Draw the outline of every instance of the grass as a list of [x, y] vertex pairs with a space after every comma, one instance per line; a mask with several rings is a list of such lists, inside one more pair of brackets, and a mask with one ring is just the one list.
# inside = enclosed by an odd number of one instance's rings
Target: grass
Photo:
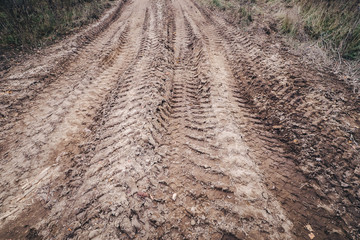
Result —
[[214, 6], [222, 10], [223, 11], [224, 11], [228, 8], [223, 4], [222, 3], [220, 0], [212, 0], [212, 2], [211, 2], [213, 6]]
[[245, 26], [252, 22], [253, 20], [253, 15], [254, 13], [252, 7], [256, 2], [256, 0], [238, 0], [234, 1], [224, 0], [204, 0], [210, 5], [223, 11], [226, 11], [232, 15], [237, 19], [237, 22]]
[[[286, 2], [293, 4], [292, 8], [287, 10], [285, 15], [281, 16], [281, 24], [280, 28], [283, 33], [290, 34], [301, 39], [305, 37], [319, 41], [322, 46], [331, 51], [338, 54], [347, 59], [354, 60], [360, 60], [360, 5], [357, 0], [342, 1], [320, 0], [315, 1], [305, 0], [293, 0]], [[294, 8], [299, 8], [299, 11], [294, 12]]]
[[212, 0], [212, 4], [216, 7], [221, 8], [222, 6], [222, 5], [219, 0]]
[[219, 9], [227, 11], [232, 18], [242, 26], [248, 26], [259, 14], [266, 13], [273, 16], [275, 15], [280, 21], [278, 28], [283, 34], [291, 35], [301, 41], [316, 40], [322, 47], [335, 54], [349, 60], [360, 60], [360, 2], [357, 0], [205, 0], [213, 6]]
[[109, 0], [0, 0], [0, 52], [20, 48], [30, 48], [40, 46], [51, 42], [57, 38], [69, 33], [82, 26], [98, 18], [106, 8], [110, 6]]

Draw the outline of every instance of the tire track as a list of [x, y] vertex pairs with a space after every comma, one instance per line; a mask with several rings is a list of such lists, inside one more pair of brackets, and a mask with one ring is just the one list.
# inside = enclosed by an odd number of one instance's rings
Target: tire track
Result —
[[[35, 236], [46, 239], [309, 239], [309, 230], [303, 226], [311, 225], [316, 238], [337, 239], [356, 239], [357, 202], [355, 177], [357, 153], [345, 144], [344, 132], [348, 130], [345, 126], [333, 128], [345, 115], [336, 108], [355, 102], [351, 99], [341, 100], [343, 92], [326, 92], [323, 77], [329, 75], [301, 65], [297, 58], [269, 40], [261, 39], [256, 43], [257, 35], [247, 35], [191, 0], [135, 0], [111, 11], [99, 24], [68, 40], [77, 46], [79, 50], [70, 57], [63, 71], [55, 67], [56, 74], [37, 96], [28, 100], [17, 122], [13, 121], [5, 125], [1, 134], [2, 154], [0, 193], [1, 223], [0, 238], [29, 238]], [[49, 58], [60, 59], [66, 56], [67, 52]]]
[[[279, 219], [275, 220], [263, 210], [270, 211], [279, 211], [279, 206], [273, 204], [275, 200], [266, 193], [266, 189], [260, 185], [250, 185], [251, 181], [260, 182], [252, 174], [257, 171], [251, 160], [239, 149], [243, 149], [240, 133], [229, 134], [226, 129], [231, 129], [230, 132], [237, 128], [232, 121], [227, 120], [229, 112], [223, 111], [229, 108], [226, 97], [221, 99], [224, 93], [216, 91], [224, 78], [219, 78], [224, 72], [216, 73], [219, 66], [212, 62], [222, 56], [211, 57], [208, 53], [217, 51], [217, 46], [211, 46], [209, 37], [215, 42], [214, 35], [208, 36], [213, 29], [205, 29], [197, 16], [185, 2], [186, 6], [176, 2], [175, 9], [184, 9], [176, 13], [183, 17], [176, 16], [177, 24], [176, 30], [180, 33], [175, 46], [181, 50], [175, 53], [180, 63], [175, 69], [174, 84], [172, 94], [171, 104], [173, 115], [170, 125], [171, 137], [168, 141], [172, 143], [171, 150], [169, 172], [168, 178], [163, 180], [168, 189], [167, 195], [175, 194], [180, 199], [173, 202], [167, 203], [171, 213], [163, 218], [171, 221], [160, 228], [165, 233], [164, 238], [186, 238], [195, 239], [201, 237], [205, 239], [236, 238], [263, 238], [270, 235], [274, 239], [283, 239], [288, 233], [290, 225], [285, 216], [279, 213]], [[241, 165], [242, 173], [230, 170], [225, 166], [229, 163], [235, 165]], [[263, 190], [262, 196], [256, 196], [256, 191], [250, 193], [247, 188], [252, 189], [259, 188]], [[259, 201], [266, 196], [266, 207], [259, 207]], [[249, 211], [244, 213], [242, 205]], [[273, 228], [277, 228], [280, 232], [274, 232]], [[286, 233], [280, 237], [281, 231]], [[228, 146], [222, 145], [226, 141]], [[184, 18], [184, 21], [177, 20]]]
[[[168, 57], [169, 47], [163, 44], [167, 40], [171, 27], [168, 30], [161, 25], [171, 26], [171, 21], [163, 8], [164, 2], [150, 2], [146, 4], [138, 5], [137, 11], [138, 17], [145, 13], [142, 29], [138, 27], [141, 32], [141, 39], [137, 34], [140, 44], [135, 59], [121, 76], [107, 103], [99, 114], [97, 130], [92, 143], [87, 149], [88, 154], [80, 155], [68, 170], [65, 185], [57, 186], [59, 191], [66, 194], [60, 196], [63, 200], [74, 207], [66, 212], [65, 217], [61, 205], [53, 204], [50, 200], [47, 205], [52, 209], [51, 218], [39, 224], [42, 234], [47, 238], [52, 236], [63, 237], [92, 238], [96, 236], [100, 238], [132, 238], [136, 236], [142, 236], [146, 238], [156, 236], [156, 232], [151, 230], [150, 221], [144, 221], [143, 219], [151, 218], [143, 208], [144, 200], [150, 196], [144, 193], [153, 186], [149, 183], [156, 178], [156, 173], [161, 172], [161, 156], [154, 151], [160, 144], [157, 136], [161, 136], [165, 130], [161, 125], [161, 119], [155, 109], [162, 106], [162, 89], [167, 83], [165, 79], [168, 75], [167, 69], [170, 64]], [[157, 17], [161, 10], [164, 23]], [[85, 157], [90, 159], [90, 162], [84, 161]], [[71, 228], [71, 233], [66, 229]]]
[[[358, 154], [353, 146], [344, 144], [344, 137], [354, 130], [350, 128], [340, 127], [338, 124], [346, 113], [342, 112], [334, 113], [335, 109], [350, 109], [357, 99], [351, 99], [352, 93], [341, 93], [340, 96], [349, 96], [345, 100], [328, 88], [336, 89], [340, 92], [347, 92], [331, 74], [324, 72], [317, 72], [309, 66], [303, 65], [287, 52], [270, 47], [268, 41], [257, 45], [251, 36], [247, 36], [229, 25], [223, 20], [203, 10], [203, 14], [216, 26], [218, 34], [224, 37], [224, 45], [229, 61], [234, 63], [232, 70], [236, 78], [241, 80], [237, 85], [234, 92], [238, 99], [242, 108], [245, 103], [255, 119], [254, 125], [248, 133], [248, 140], [252, 149], [261, 148], [255, 153], [256, 159], [263, 159], [263, 167], [266, 171], [269, 184], [273, 188], [273, 192], [287, 210], [295, 225], [293, 230], [297, 238], [305, 239], [308, 233], [304, 226], [310, 223], [315, 230], [315, 235], [320, 238], [333, 239], [344, 239], [357, 238], [357, 224], [358, 212], [349, 205], [357, 204], [356, 195], [356, 179], [353, 172]], [[336, 143], [329, 145], [333, 139], [337, 139]], [[354, 209], [345, 213], [344, 208]], [[263, 158], [264, 152], [268, 155], [267, 159]], [[341, 128], [340, 132], [332, 130]], [[337, 106], [333, 106], [336, 100]], [[339, 145], [341, 150], [337, 150]]]
[[[69, 70], [72, 63], [79, 61], [78, 57], [87, 46], [97, 40], [99, 35], [120, 16], [125, 1], [120, 1], [113, 9], [108, 11], [103, 18], [80, 33], [63, 41], [63, 43], [47, 49], [40, 53], [37, 59], [33, 58], [22, 63], [18, 66], [12, 68], [6, 73], [1, 76], [2, 81], [0, 88], [0, 102], [2, 103], [0, 107], [0, 127], [9, 122], [14, 122], [19, 120], [19, 115], [26, 111], [26, 103], [33, 99], [45, 88], [51, 83], [58, 79], [62, 74]], [[13, 126], [5, 126], [5, 129], [11, 128]]]
[[[9, 137], [4, 130], [3, 135], [2, 146], [6, 141], [7, 148], [2, 154], [3, 163], [0, 174], [2, 179], [1, 187], [10, 189], [1, 193], [2, 213], [1, 218], [3, 222], [14, 218], [17, 212], [21, 212], [23, 208], [33, 203], [32, 197], [41, 186], [56, 178], [63, 167], [62, 159], [78, 152], [77, 146], [91, 131], [87, 128], [102, 100], [104, 95], [111, 89], [118, 76], [130, 63], [136, 46], [131, 46], [128, 41], [131, 34], [129, 21], [127, 19], [132, 10], [127, 9], [121, 18], [105, 31], [97, 43], [90, 44], [78, 58], [79, 63], [89, 63], [82, 66], [74, 64], [58, 81], [50, 85], [37, 99], [28, 115], [24, 114], [22, 121], [9, 130], [17, 129], [14, 135]], [[101, 68], [97, 68], [97, 62], [93, 56], [93, 53], [101, 55], [110, 50], [114, 50], [106, 64], [101, 65]]]

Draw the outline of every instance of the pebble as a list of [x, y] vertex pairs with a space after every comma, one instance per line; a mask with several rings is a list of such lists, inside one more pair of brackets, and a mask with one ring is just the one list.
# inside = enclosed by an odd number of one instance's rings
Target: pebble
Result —
[[90, 232], [89, 235], [89, 239], [92, 239], [98, 236], [100, 232], [98, 231], [100, 230], [94, 230]]
[[359, 166], [355, 169], [354, 173], [355, 175], [360, 176], [360, 167]]

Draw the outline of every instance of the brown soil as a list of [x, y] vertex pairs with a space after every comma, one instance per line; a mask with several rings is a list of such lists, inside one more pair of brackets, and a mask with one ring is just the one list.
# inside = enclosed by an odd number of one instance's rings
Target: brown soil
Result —
[[95, 24], [1, 73], [0, 88], [0, 157], [0, 239], [291, 239], [360, 239], [360, 146], [360, 99], [343, 80], [328, 69], [316, 69], [289, 51], [285, 44], [267, 33], [255, 31], [245, 32], [225, 21], [222, 17], [190, 0], [134, 0], [120, 3], [110, 10]]

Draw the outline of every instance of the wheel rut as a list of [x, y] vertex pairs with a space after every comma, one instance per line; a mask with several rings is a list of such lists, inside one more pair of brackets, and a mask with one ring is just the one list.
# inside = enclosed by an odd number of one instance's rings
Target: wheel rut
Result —
[[[334, 203], [339, 201], [339, 197], [348, 198], [350, 193], [351, 202], [356, 204], [356, 193], [351, 190], [339, 189], [335, 190], [335, 186], [344, 185], [343, 180], [352, 184], [357, 181], [351, 169], [355, 169], [354, 164], [358, 158], [358, 153], [353, 146], [341, 144], [341, 151], [332, 149], [337, 146], [330, 143], [332, 139], [339, 139], [353, 131], [351, 126], [342, 127], [334, 121], [342, 122], [342, 115], [354, 114], [351, 105], [358, 101], [343, 85], [333, 84], [340, 81], [333, 75], [319, 70], [315, 71], [312, 67], [286, 52], [277, 50], [273, 43], [261, 42], [257, 44], [254, 36], [246, 36], [240, 31], [222, 19], [195, 4], [213, 24], [216, 33], [223, 37], [222, 43], [228, 61], [232, 63], [232, 73], [238, 81], [233, 91], [241, 108], [246, 108], [248, 113], [242, 119], [249, 119], [254, 124], [248, 126], [245, 131], [248, 144], [253, 150], [260, 146], [260, 150], [256, 150], [252, 152], [261, 163], [264, 174], [277, 197], [295, 225], [293, 229], [296, 238], [305, 239], [309, 232], [304, 226], [310, 225], [315, 229], [316, 236], [322, 239], [346, 239], [356, 238], [358, 228], [355, 223], [358, 216], [357, 211], [339, 215], [339, 208], [345, 207], [344, 201], [339, 205]], [[346, 99], [339, 100], [339, 95], [334, 94], [331, 90], [326, 89], [329, 84], [338, 90]], [[334, 108], [338, 109], [338, 115], [333, 114]], [[316, 161], [316, 168], [310, 161]], [[324, 176], [322, 171], [326, 172], [330, 175]], [[345, 174], [352, 177], [344, 179]], [[341, 132], [333, 130], [342, 128]], [[329, 193], [336, 190], [337, 194]], [[337, 101], [336, 107], [332, 101]], [[350, 203], [346, 208], [352, 208]], [[324, 144], [317, 144], [318, 140]], [[326, 187], [321, 186], [326, 182]], [[339, 160], [333, 161], [333, 157]]]
[[[255, 33], [247, 35], [195, 1], [187, 0], [133, 0], [116, 3], [99, 21], [73, 36], [43, 51], [43, 59], [30, 59], [2, 74], [1, 91], [13, 91], [17, 93], [8, 97], [1, 95], [1, 119], [0, 150], [1, 161], [0, 172], [0, 238], [9, 239], [281, 239], [309, 239], [313, 234], [320, 239], [356, 239], [358, 212], [350, 203], [357, 204], [356, 173], [356, 147], [350, 148], [341, 143], [338, 151], [321, 142], [333, 138], [339, 142], [346, 131], [346, 127], [334, 129], [335, 123], [346, 115], [341, 112], [329, 122], [325, 121], [340, 105], [345, 108], [359, 100], [353, 99], [340, 101], [342, 92], [332, 96], [338, 100], [336, 107], [320, 90], [325, 91], [323, 78], [330, 75], [302, 65], [296, 57], [280, 49], [269, 40], [254, 41], [258, 37]], [[327, 162], [324, 153], [326, 147], [339, 164]], [[308, 147], [318, 132], [321, 144]], [[328, 186], [328, 190], [321, 189], [321, 184]], [[318, 159], [314, 164], [306, 159]]]

